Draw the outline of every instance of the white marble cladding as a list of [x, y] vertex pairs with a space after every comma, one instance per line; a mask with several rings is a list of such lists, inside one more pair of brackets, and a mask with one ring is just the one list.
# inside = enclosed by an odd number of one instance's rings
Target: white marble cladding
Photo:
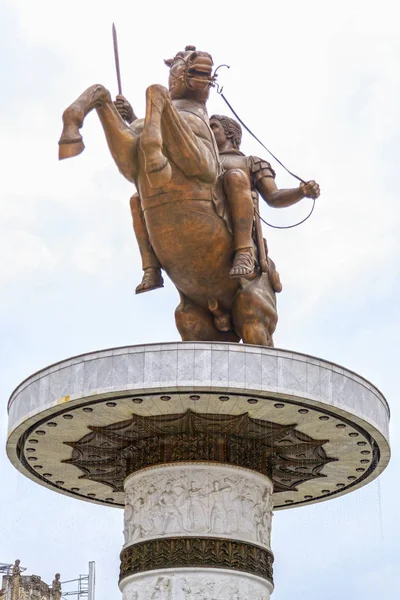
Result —
[[172, 570], [156, 571], [128, 577], [120, 583], [120, 588], [123, 594], [123, 600], [265, 600], [269, 600], [273, 589], [270, 583], [259, 578], [242, 573], [210, 569], [176, 569]]
[[272, 482], [266, 477], [241, 468], [224, 465], [214, 465], [185, 463], [175, 465], [150, 468], [130, 475], [125, 482], [124, 536], [126, 546], [151, 539], [176, 536], [193, 537], [219, 537], [249, 542], [270, 550], [270, 539], [272, 512]]
[[234, 392], [294, 397], [345, 411], [368, 422], [388, 439], [389, 408], [383, 395], [370, 383], [352, 372], [329, 362], [308, 356], [283, 350], [239, 344], [178, 342], [121, 348], [96, 352], [76, 357], [53, 365], [26, 379], [13, 393], [9, 402], [9, 433], [29, 418], [68, 401], [70, 406], [83, 399], [97, 397], [106, 394], [114, 395], [126, 393], [139, 394], [145, 392], [191, 390]]

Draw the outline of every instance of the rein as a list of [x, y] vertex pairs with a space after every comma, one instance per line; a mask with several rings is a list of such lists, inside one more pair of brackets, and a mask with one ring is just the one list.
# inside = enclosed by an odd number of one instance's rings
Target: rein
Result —
[[[222, 67], [230, 68], [229, 65], [218, 65], [207, 84], [211, 87], [216, 87], [218, 93], [222, 98], [238, 121], [243, 127], [273, 158], [286, 171], [294, 178], [300, 182], [306, 184], [306, 181], [287, 168], [279, 158], [270, 150], [266, 146], [253, 132], [244, 122], [234, 109], [223, 93], [223, 87], [220, 87], [216, 81], [218, 70]], [[315, 198], [312, 198], [313, 202], [308, 215], [298, 222], [287, 226], [278, 226], [268, 222], [262, 218], [258, 211], [255, 211], [260, 220], [266, 225], [272, 228], [281, 230], [294, 228], [306, 222], [311, 216], [315, 208]], [[185, 64], [185, 68], [179, 79], [184, 80], [185, 84], [189, 89], [193, 89], [188, 80], [188, 57], [177, 56], [174, 60], [182, 60]], [[192, 79], [197, 80], [197, 79], [192, 77]]]
[[[221, 96], [235, 117], [244, 128], [284, 169], [293, 177], [302, 183], [306, 183], [303, 179], [288, 169], [280, 160], [276, 155], [272, 153], [243, 121], [234, 109], [223, 93], [223, 87], [219, 87], [215, 82], [214, 85], [217, 89], [217, 93]], [[313, 203], [309, 214], [302, 220], [294, 224], [287, 226], [280, 226], [274, 225], [264, 220], [256, 210], [258, 216], [263, 223], [272, 228], [279, 229], [290, 229], [298, 226], [302, 224], [310, 218], [315, 208], [315, 199], [312, 199]], [[223, 66], [230, 67], [227, 65], [220, 65]], [[217, 69], [214, 75], [214, 79], [216, 74]]]

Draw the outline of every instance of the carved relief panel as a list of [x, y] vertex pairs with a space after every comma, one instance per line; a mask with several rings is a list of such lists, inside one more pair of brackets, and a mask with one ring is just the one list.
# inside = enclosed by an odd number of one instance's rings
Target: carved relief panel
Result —
[[156, 538], [179, 536], [202, 536], [219, 537], [246, 541], [269, 549], [272, 511], [272, 484], [267, 477], [240, 468], [219, 465], [179, 464], [148, 469], [131, 475], [125, 482], [125, 499], [124, 528], [125, 546]]
[[168, 572], [143, 576], [136, 580], [130, 582], [123, 588], [123, 600], [251, 600], [270, 600], [270, 589], [266, 583], [250, 577], [207, 570], [206, 572], [181, 571], [172, 574]]

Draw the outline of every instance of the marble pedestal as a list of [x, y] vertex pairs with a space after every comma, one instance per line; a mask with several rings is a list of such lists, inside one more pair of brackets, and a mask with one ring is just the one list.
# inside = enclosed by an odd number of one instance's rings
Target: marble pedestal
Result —
[[270, 547], [272, 508], [272, 482], [266, 477], [243, 468], [199, 462], [179, 463], [147, 468], [132, 474], [125, 481], [124, 533], [125, 543], [121, 556], [121, 588], [124, 600], [164, 597], [178, 599], [225, 599], [237, 598], [259, 600], [268, 600], [272, 591], [272, 555]]
[[84, 500], [124, 508], [124, 546], [121, 553], [120, 587], [126, 600], [169, 599], [268, 600], [272, 591], [272, 554], [269, 541], [272, 511], [322, 501], [351, 491], [371, 481], [385, 468], [389, 459], [388, 429], [389, 408], [382, 394], [366, 380], [341, 367], [316, 358], [277, 349], [222, 343], [168, 343], [107, 350], [75, 357], [49, 367], [21, 382], [9, 400], [9, 434], [7, 451], [11, 461], [21, 472], [50, 489]]

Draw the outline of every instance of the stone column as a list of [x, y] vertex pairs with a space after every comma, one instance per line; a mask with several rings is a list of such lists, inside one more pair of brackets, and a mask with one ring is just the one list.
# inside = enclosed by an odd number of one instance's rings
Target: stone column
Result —
[[273, 589], [270, 538], [272, 511], [272, 483], [268, 477], [245, 468], [222, 464], [182, 462], [146, 468], [132, 474], [125, 479], [124, 546], [121, 555], [121, 569], [120, 588], [123, 593], [123, 600], [254, 600], [268, 600]]

